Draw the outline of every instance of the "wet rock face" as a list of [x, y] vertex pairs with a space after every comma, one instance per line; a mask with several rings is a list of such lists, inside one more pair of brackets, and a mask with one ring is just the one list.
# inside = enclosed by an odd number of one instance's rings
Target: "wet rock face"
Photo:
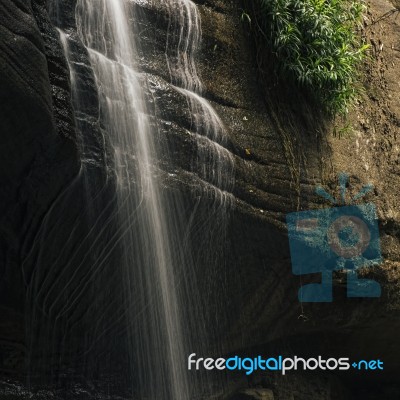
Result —
[[[326, 187], [334, 189], [336, 173], [352, 161], [351, 149], [340, 163], [332, 165], [332, 152], [341, 152], [338, 143], [329, 145], [305, 120], [311, 119], [315, 110], [295, 107], [304, 100], [295, 93], [286, 92], [286, 102], [277, 95], [274, 80], [269, 87], [260, 78], [257, 53], [252, 36], [242, 22], [240, 5], [228, 0], [196, 0], [202, 20], [203, 41], [197, 56], [197, 65], [204, 87], [204, 94], [221, 117], [229, 137], [225, 146], [235, 159], [235, 209], [230, 218], [226, 260], [221, 274], [215, 280], [223, 295], [216, 310], [215, 347], [227, 353], [245, 351], [256, 346], [262, 350], [290, 343], [293, 349], [324, 350], [333, 355], [348, 351], [358, 358], [363, 347], [372, 358], [378, 350], [387, 355], [389, 362], [388, 382], [395, 368], [396, 358], [390, 351], [397, 339], [399, 301], [394, 289], [398, 283], [395, 266], [390, 260], [399, 260], [396, 204], [390, 204], [391, 216], [384, 216], [384, 254], [389, 258], [389, 274], [378, 272], [387, 290], [381, 301], [364, 300], [347, 302], [342, 281], [338, 280], [335, 289], [339, 300], [333, 305], [300, 307], [296, 297], [301, 281], [292, 275], [285, 226], [285, 213], [292, 211], [316, 207], [318, 202], [313, 192], [316, 184], [322, 181]], [[64, 1], [59, 9], [48, 9], [45, 0], [2, 0], [0, 7], [0, 150], [0, 179], [2, 190], [0, 207], [0, 370], [20, 372], [24, 365], [24, 304], [26, 284], [39, 261], [47, 260], [39, 275], [44, 280], [50, 270], [55, 278], [67, 265], [76, 265], [82, 269], [74, 277], [77, 288], [87, 268], [101, 253], [93, 254], [93, 260], [85, 259], [87, 250], [97, 237], [91, 236], [85, 219], [90, 212], [101, 213], [112, 200], [113, 184], [107, 177], [107, 144], [102, 141], [104, 132], [99, 124], [98, 98], [88, 56], [76, 32], [75, 1]], [[194, 208], [193, 186], [199, 183], [193, 161], [196, 145], [191, 131], [191, 117], [186, 99], [171, 84], [165, 61], [169, 15], [161, 1], [131, 2], [141, 17], [138, 22], [141, 44], [139, 63], [147, 79], [147, 92], [153, 99], [160, 136], [168, 143], [169, 155], [161, 154], [160, 165], [168, 176], [165, 182], [166, 190], [179, 190], [185, 197], [187, 214]], [[124, 301], [111, 289], [120, 283], [117, 269], [104, 275], [98, 283], [108, 289], [98, 292], [94, 287], [87, 295], [73, 300], [78, 306], [66, 318], [75, 330], [71, 336], [82, 331], [89, 331], [87, 313], [100, 318], [107, 329], [118, 316], [114, 309], [102, 314], [111, 296], [118, 308]], [[53, 22], [69, 34], [73, 62], [76, 66], [83, 113], [73, 113], [68, 68]], [[52, 287], [45, 287], [51, 297], [41, 297], [44, 311], [56, 313], [65, 307], [57, 293], [64, 288], [58, 283]], [[98, 342], [95, 348], [106, 358], [121, 342], [117, 328], [110, 343]], [[300, 377], [290, 389], [304, 385], [303, 399], [319, 396]], [[78, 130], [85, 131], [88, 153], [78, 154]], [[97, 199], [91, 210], [84, 208], [88, 180], [93, 183], [90, 196]], [[386, 333], [383, 346], [373, 350], [369, 344], [383, 329]], [[366, 176], [353, 167], [352, 183], [360, 186]], [[106, 224], [113, 210], [110, 206], [97, 223]], [[86, 178], [78, 178], [81, 162], [88, 166]], [[259, 398], [257, 391], [246, 391], [247, 398]], [[93, 332], [85, 337], [86, 343], [93, 343], [95, 336]], [[46, 243], [46, 251], [41, 253], [38, 239]], [[44, 215], [49, 215], [45, 228], [41, 229]], [[81, 349], [79, 344], [71, 343], [77, 354]], [[112, 226], [103, 241], [112, 238]], [[259, 390], [266, 399], [270, 390]], [[95, 306], [89, 302], [94, 297], [99, 298]], [[321, 382], [320, 393], [328, 387]], [[284, 393], [281, 398], [290, 398], [291, 393]], [[66, 189], [67, 196], [56, 197]]]
[[[112, 184], [105, 185], [106, 166], [104, 158], [107, 149], [100, 144], [101, 128], [98, 123], [97, 95], [91, 70], [81, 65], [89, 65], [88, 57], [77, 35], [73, 0], [59, 8], [51, 7], [43, 0], [27, 1], [2, 1], [0, 18], [2, 34], [0, 46], [1, 66], [1, 143], [2, 155], [0, 173], [2, 185], [0, 246], [2, 263], [0, 273], [2, 314], [1, 337], [9, 341], [13, 338], [19, 343], [4, 346], [2, 360], [20, 359], [2, 366], [11, 370], [22, 368], [24, 355], [24, 306], [26, 291], [33, 276], [38, 283], [54, 281], [54, 285], [41, 288], [38, 300], [44, 313], [51, 318], [65, 308], [59, 295], [63, 289], [56, 277], [64, 272], [63, 268], [73, 264], [82, 269], [77, 275], [71, 270], [77, 285], [91, 261], [85, 259], [87, 247], [94, 238], [89, 236], [84, 216], [90, 211], [84, 208], [86, 193], [85, 179], [93, 183], [91, 196], [100, 199], [91, 208], [99, 212], [112, 196]], [[280, 231], [282, 204], [288, 207], [292, 202], [283, 182], [291, 177], [285, 162], [279, 137], [274, 136], [255, 77], [255, 66], [249, 42], [238, 27], [237, 10], [229, 2], [199, 2], [203, 22], [204, 40], [198, 56], [199, 68], [205, 88], [205, 96], [219, 112], [229, 132], [227, 147], [235, 157], [237, 210], [233, 216], [230, 237], [234, 238], [227, 262], [235, 272], [227, 274], [233, 289], [244, 276], [252, 276], [242, 298], [234, 298], [223, 312], [226, 320], [230, 320], [231, 311], [244, 301], [248, 291], [252, 291], [259, 279], [259, 265], [267, 265], [272, 258], [288, 252]], [[189, 210], [196, 201], [191, 199], [193, 182], [199, 184], [193, 164], [193, 155], [196, 151], [196, 144], [190, 132], [191, 118], [186, 100], [172, 86], [165, 65], [165, 51], [167, 44], [168, 15], [158, 2], [140, 3], [142, 46], [141, 68], [148, 74], [148, 89], [155, 101], [159, 130], [169, 143], [171, 157], [160, 160], [164, 169], [177, 177], [165, 183], [185, 193]], [[74, 114], [71, 104], [72, 97], [68, 67], [53, 21], [69, 34], [73, 63], [79, 67], [77, 77], [81, 82], [82, 93], [77, 94], [83, 103], [83, 114]], [[78, 330], [86, 327], [80, 324], [82, 315], [95, 308], [90, 302], [93, 295], [89, 294], [68, 322]], [[84, 130], [90, 151], [86, 154], [79, 154], [78, 130]], [[88, 163], [88, 174], [84, 179], [78, 176], [82, 161]], [[116, 284], [112, 273], [103, 278]], [[267, 240], [274, 241], [275, 246], [266, 246]], [[108, 292], [104, 289], [104, 297], [96, 295], [106, 301]], [[44, 322], [39, 318], [34, 329]]]
[[[21, 273], [21, 264], [45, 214], [56, 197], [78, 172], [79, 166], [72, 112], [69, 97], [69, 87], [66, 67], [62, 60], [60, 47], [53, 28], [50, 24], [42, 1], [9, 1], [1, 1], [0, 10], [0, 28], [1, 32], [0, 49], [1, 68], [0, 77], [0, 122], [1, 140], [0, 180], [2, 189], [0, 204], [1, 223], [0, 244], [1, 273], [0, 282], [0, 302], [2, 309], [2, 316], [8, 315], [1, 323], [1, 346], [5, 346], [3, 363], [7, 363], [13, 353], [21, 355], [24, 350], [21, 312], [23, 308], [25, 290]], [[14, 364], [2, 365], [1, 369], [20, 367], [23, 362], [17, 360]]]
[[[250, 29], [241, 20], [242, 9], [234, 2], [219, 0], [197, 0], [202, 22], [203, 41], [197, 56], [197, 67], [204, 85], [204, 94], [222, 118], [229, 136], [227, 147], [235, 158], [235, 191], [236, 207], [230, 222], [230, 240], [224, 281], [228, 291], [219, 322], [220, 330], [216, 336], [225, 351], [242, 351], [253, 346], [266, 349], [269, 342], [276, 339], [271, 349], [281, 346], [279, 338], [292, 343], [294, 351], [312, 352], [318, 350], [333, 354], [345, 352], [354, 357], [365, 353], [374, 358], [375, 351], [385, 355], [387, 366], [383, 379], [393, 381], [396, 355], [389, 349], [396, 344], [396, 331], [399, 325], [398, 274], [398, 233], [397, 224], [398, 205], [394, 198], [399, 174], [390, 166], [384, 179], [378, 178], [383, 160], [391, 160], [393, 155], [387, 148], [396, 148], [395, 132], [398, 128], [397, 119], [389, 120], [392, 113], [384, 109], [385, 121], [376, 127], [375, 134], [351, 139], [352, 145], [328, 134], [332, 128], [295, 88], [277, 83], [277, 78], [265, 76], [270, 68], [261, 48], [256, 48]], [[288, 212], [331, 206], [315, 195], [315, 187], [321, 184], [337, 196], [338, 173], [350, 171], [349, 194], [354, 196], [362, 185], [372, 181], [382, 195], [372, 191], [364, 200], [376, 203], [381, 221], [382, 250], [386, 261], [382, 266], [367, 273], [382, 284], [383, 294], [381, 299], [347, 299], [345, 282], [342, 275], [334, 279], [334, 304], [299, 304], [296, 293], [305, 280], [292, 274], [285, 225], [285, 216]], [[164, 126], [163, 132], [173, 140], [172, 148], [177, 148], [175, 162], [180, 167], [182, 179], [193, 178], [188, 152], [192, 147], [183, 105], [171, 86], [165, 70], [165, 51], [167, 40], [168, 15], [158, 2], [150, 1], [141, 7], [143, 17], [142, 42], [142, 68], [155, 80], [165, 81], [156, 94], [159, 104], [163, 104], [162, 119], [172, 123]], [[389, 2], [376, 1], [375, 19], [390, 7]], [[387, 331], [386, 342], [370, 346], [380, 329]], [[382, 143], [382, 151], [367, 145], [372, 142]], [[386, 143], [385, 130], [390, 132], [390, 144]], [[360, 107], [359, 113], [367, 112], [368, 105]], [[298, 336], [301, 341], [288, 339], [288, 335]], [[370, 114], [376, 116], [379, 103]], [[388, 29], [398, 30], [390, 22]], [[375, 164], [364, 162], [373, 159]], [[187, 176], [181, 171], [191, 171]]]
[[[82, 345], [76, 343], [77, 332], [88, 331], [93, 320], [84, 316], [86, 312], [99, 319], [99, 313], [106, 315], [88, 288], [86, 300], [71, 299], [72, 312], [63, 318], [59, 311], [69, 306], [60, 294], [66, 290], [64, 278], [67, 272], [72, 286], [77, 289], [93, 261], [86, 259], [95, 237], [91, 236], [88, 214], [95, 212], [100, 216], [98, 224], [108, 224], [107, 234], [113, 236], [113, 227], [109, 220], [113, 210], [113, 182], [110, 178], [106, 184], [105, 144], [98, 121], [97, 96], [91, 71], [83, 68], [78, 78], [86, 81], [81, 96], [85, 103], [84, 113], [74, 115], [68, 65], [56, 30], [51, 21], [45, 0], [29, 1], [2, 1], [0, 8], [0, 57], [1, 61], [0, 88], [1, 105], [0, 114], [1, 143], [0, 178], [2, 193], [0, 204], [1, 219], [0, 224], [0, 371], [21, 376], [26, 365], [27, 349], [30, 348], [32, 368], [44, 376], [49, 374], [43, 369], [47, 363], [52, 368], [48, 358], [52, 351], [59, 352], [59, 337], [67, 340], [67, 358], [82, 352]], [[78, 149], [81, 145], [78, 140], [79, 129], [85, 129], [85, 140], [92, 151], [88, 162]], [[87, 55], [78, 43], [79, 61], [87, 62]], [[102, 295], [94, 296], [101, 302], [111, 294], [106, 288]], [[58, 339], [50, 346], [51, 330]], [[115, 284], [111, 275], [100, 278]], [[90, 206], [87, 201], [89, 197], [94, 199]], [[67, 14], [66, 22], [75, 14]], [[58, 327], [54, 320], [56, 316], [60, 323]], [[101, 345], [107, 354], [107, 345]], [[96, 253], [89, 254], [95, 259]], [[92, 183], [87, 188], [87, 180]], [[67, 323], [72, 327], [66, 330]]]
[[[238, 320], [230, 326], [227, 342], [231, 346], [241, 349], [255, 345], [260, 349], [273, 351], [283, 345], [279, 339], [269, 347], [268, 343], [274, 336], [291, 345], [294, 353], [324, 352], [334, 354], [345, 352], [352, 356], [368, 354], [372, 359], [377, 352], [386, 359], [387, 370], [379, 379], [393, 382], [397, 355], [389, 349], [396, 346], [396, 331], [399, 325], [398, 270], [398, 236], [397, 223], [399, 210], [398, 201], [393, 199], [397, 190], [399, 173], [391, 162], [394, 150], [398, 144], [398, 119], [393, 117], [396, 110], [391, 90], [381, 93], [379, 101], [365, 99], [350, 118], [355, 130], [352, 138], [341, 139], [332, 135], [332, 129], [295, 89], [278, 83], [274, 77], [268, 75], [270, 61], [261, 48], [256, 48], [248, 27], [240, 22], [241, 10], [235, 4], [225, 1], [199, 1], [203, 24], [203, 43], [199, 60], [199, 68], [206, 88], [205, 96], [211, 100], [226, 124], [235, 156], [237, 207], [231, 227], [233, 240], [231, 270], [238, 278], [229, 282], [236, 288], [240, 281], [241, 297], [236, 293], [229, 298], [236, 306]], [[296, 277], [292, 275], [283, 218], [287, 212], [332, 206], [317, 198], [314, 192], [316, 186], [320, 184], [337, 196], [338, 173], [350, 172], [349, 195], [354, 196], [364, 183], [372, 182], [377, 189], [363, 200], [376, 203], [381, 223], [381, 244], [385, 262], [379, 267], [367, 273], [368, 277], [378, 280], [382, 286], [383, 294], [380, 299], [347, 299], [346, 294], [346, 282], [343, 276], [334, 279], [334, 302], [330, 304], [299, 304], [296, 290], [311, 277]], [[397, 53], [392, 51], [383, 56], [377, 55], [378, 62], [368, 66], [367, 77], [378, 75], [383, 63], [388, 67], [383, 82], [379, 81], [376, 86], [392, 87], [393, 71]], [[391, 7], [388, 1], [375, 1], [371, 10], [371, 23]], [[393, 21], [387, 21], [384, 39], [393, 44], [398, 27]], [[365, 124], [365, 118], [377, 121], [362, 134], [356, 130], [360, 119]], [[384, 344], [373, 339], [382, 328], [387, 333]], [[345, 379], [351, 393], [360, 388]], [[377, 94], [375, 90], [368, 95], [372, 98]], [[376, 85], [367, 78], [367, 85]], [[374, 379], [370, 383], [373, 392]], [[382, 146], [371, 146], [379, 142]], [[370, 34], [377, 34], [373, 28]], [[364, 113], [370, 117], [360, 117]]]

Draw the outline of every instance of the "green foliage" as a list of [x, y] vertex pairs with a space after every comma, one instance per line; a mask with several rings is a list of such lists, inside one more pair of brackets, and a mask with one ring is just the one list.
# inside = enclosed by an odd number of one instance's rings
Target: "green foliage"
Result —
[[260, 26], [262, 33], [277, 56], [277, 69], [287, 77], [294, 80], [307, 90], [321, 102], [329, 114], [346, 113], [351, 102], [357, 95], [357, 67], [359, 63], [365, 56], [368, 46], [363, 44], [357, 32], [365, 5], [361, 1], [351, 0], [260, 0], [262, 13]]

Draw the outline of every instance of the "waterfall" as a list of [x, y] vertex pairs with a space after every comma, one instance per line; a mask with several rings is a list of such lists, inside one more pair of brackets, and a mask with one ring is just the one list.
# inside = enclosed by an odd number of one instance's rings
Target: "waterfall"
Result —
[[[184, 342], [181, 317], [177, 295], [175, 271], [181, 262], [180, 252], [175, 250], [177, 237], [173, 225], [169, 224], [167, 214], [171, 210], [161, 191], [160, 179], [161, 173], [157, 165], [157, 138], [144, 91], [146, 80], [137, 67], [137, 46], [135, 27], [130, 21], [132, 9], [127, 2], [120, 0], [79, 0], [77, 6], [77, 22], [79, 35], [88, 50], [98, 87], [102, 117], [113, 149], [114, 171], [117, 180], [118, 216], [122, 230], [123, 261], [127, 281], [125, 291], [132, 296], [131, 303], [140, 302], [140, 307], [135, 307], [135, 315], [127, 317], [134, 320], [133, 326], [138, 326], [132, 334], [131, 358], [136, 359], [135, 366], [140, 398], [177, 399], [189, 399], [189, 388], [186, 380]], [[145, 310], [140, 317], [141, 306]]]
[[[193, 159], [192, 168], [196, 177], [200, 178], [200, 183], [194, 186], [192, 197], [197, 199], [198, 211], [192, 218], [197, 222], [193, 240], [196, 245], [192, 250], [195, 270], [203, 271], [204, 276], [198, 303], [193, 305], [193, 309], [203, 308], [197, 317], [199, 322], [194, 329], [197, 335], [191, 339], [199, 352], [208, 352], [211, 348], [216, 352], [222, 351], [219, 341], [221, 333], [216, 327], [223, 326], [227, 298], [225, 293], [226, 271], [230, 269], [226, 265], [227, 232], [230, 215], [236, 201], [232, 193], [234, 186], [234, 158], [228, 148], [229, 142], [226, 129], [221, 119], [210, 101], [206, 99], [207, 94], [197, 69], [196, 60], [202, 41], [201, 17], [198, 6], [192, 0], [161, 0], [169, 17], [165, 56], [171, 81], [176, 91], [185, 97], [192, 117], [190, 129], [190, 133], [195, 139], [197, 151]], [[204, 388], [209, 386], [210, 378], [206, 376], [198, 378]], [[211, 342], [201, 345], [207, 336], [211, 338]], [[219, 310], [213, 314], [210, 309]], [[192, 273], [196, 277], [196, 271]]]
[[161, 0], [165, 3], [170, 18], [167, 43], [165, 55], [171, 79], [176, 89], [187, 98], [191, 110], [192, 118], [191, 131], [195, 133], [198, 147], [198, 155], [196, 168], [200, 177], [212, 185], [206, 185], [206, 190], [212, 190], [212, 196], [216, 198], [216, 206], [220, 211], [229, 209], [233, 204], [233, 198], [231, 194], [234, 184], [234, 161], [231, 153], [226, 148], [228, 139], [225, 128], [217, 113], [211, 105], [203, 96], [203, 86], [196, 68], [196, 56], [201, 44], [202, 38], [201, 20], [198, 8], [192, 0]]
[[[130, 330], [128, 352], [131, 360], [135, 399], [190, 400], [199, 387], [206, 393], [206, 383], [199, 377], [190, 377], [187, 370], [187, 355], [194, 351], [202, 352], [201, 344], [207, 333], [209, 320], [207, 315], [207, 293], [200, 295], [196, 280], [199, 267], [206, 266], [210, 271], [205, 287], [214, 284], [213, 275], [223, 261], [223, 248], [229, 215], [234, 202], [232, 196], [234, 169], [232, 154], [226, 149], [228, 141], [223, 123], [209, 101], [205, 99], [203, 86], [196, 68], [196, 55], [201, 43], [201, 21], [197, 6], [190, 0], [161, 0], [169, 18], [168, 38], [165, 55], [173, 89], [186, 99], [192, 118], [189, 134], [195, 139], [197, 152], [193, 156], [192, 170], [194, 181], [192, 197], [198, 200], [195, 210], [203, 210], [201, 215], [194, 210], [187, 220], [181, 215], [182, 201], [178, 195], [172, 195], [164, 187], [165, 176], [159, 154], [169, 152], [157, 128], [157, 117], [151, 97], [146, 74], [141, 71], [138, 64], [140, 49], [136, 10], [131, 1], [121, 0], [78, 0], [75, 12], [78, 35], [87, 50], [97, 89], [99, 109], [98, 123], [106, 137], [99, 140], [109, 143], [110, 150], [105, 154], [107, 179], [116, 183], [116, 203], [114, 217], [117, 229], [95, 259], [92, 275], [105, 263], [112, 263], [111, 251], [118, 247], [120, 252], [118, 269], [123, 276], [120, 291], [124, 301], [124, 309], [115, 319], [125, 318], [125, 326]], [[85, 137], [87, 126], [86, 116], [79, 120], [86, 106], [76, 68], [83, 67], [73, 60], [69, 33], [59, 29], [61, 41], [70, 71], [75, 114], [82, 135], [79, 139], [82, 161], [90, 168], [93, 149]], [[196, 228], [191, 240], [195, 242], [197, 257], [202, 259], [200, 264], [193, 259], [191, 247], [186, 242], [194, 219]], [[61, 13], [62, 3], [55, 0], [53, 13], [57, 20]], [[89, 176], [83, 173], [86, 187], [93, 185]], [[87, 276], [77, 287], [85, 289]], [[103, 235], [95, 238], [100, 242]]]

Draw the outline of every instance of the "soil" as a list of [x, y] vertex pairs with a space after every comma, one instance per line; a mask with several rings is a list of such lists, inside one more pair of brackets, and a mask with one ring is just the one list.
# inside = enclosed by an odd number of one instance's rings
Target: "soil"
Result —
[[386, 220], [398, 220], [400, 216], [400, 209], [398, 203], [398, 196], [400, 188], [400, 78], [400, 1], [373, 0], [368, 3], [368, 11], [364, 18], [362, 33], [366, 43], [370, 44], [369, 55], [362, 68], [363, 86], [363, 93], [359, 101], [350, 111], [346, 119], [338, 118], [330, 128], [332, 135], [327, 136], [333, 151], [332, 158], [333, 170], [345, 171], [365, 182], [370, 182], [374, 184], [378, 198], [380, 217]]
[[[399, 201], [400, 189], [400, 27], [400, 0], [371, 0], [368, 4], [368, 10], [364, 18], [362, 32], [365, 42], [370, 44], [369, 56], [362, 67], [363, 87], [363, 94], [346, 119], [337, 119], [330, 128], [330, 133], [327, 137], [332, 151], [328, 172], [326, 178], [332, 188], [336, 185], [338, 172], [347, 172], [350, 176], [350, 193], [355, 194], [363, 184], [372, 183], [374, 187], [374, 194], [366, 198], [376, 204], [381, 227], [381, 241], [382, 251], [385, 261], [381, 267], [381, 271], [392, 288], [391, 293], [399, 286], [400, 266], [400, 205]], [[391, 309], [399, 309], [398, 301], [394, 295], [389, 302]]]

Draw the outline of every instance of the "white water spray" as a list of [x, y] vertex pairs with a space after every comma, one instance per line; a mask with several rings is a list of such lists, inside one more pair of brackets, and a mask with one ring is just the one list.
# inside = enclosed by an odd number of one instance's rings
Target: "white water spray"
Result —
[[126, 292], [131, 294], [133, 304], [139, 298], [146, 308], [145, 317], [136, 319], [132, 325], [141, 324], [132, 336], [132, 357], [136, 359], [135, 372], [139, 377], [139, 394], [141, 398], [185, 400], [189, 398], [185, 367], [184, 341], [182, 336], [181, 317], [176, 291], [175, 267], [180, 263], [179, 253], [174, 250], [169, 238], [174, 238], [174, 233], [167, 221], [165, 206], [161, 192], [157, 164], [156, 132], [153, 128], [147, 107], [147, 100], [143, 90], [146, 86], [146, 80], [137, 70], [137, 42], [135, 28], [130, 22], [132, 9], [124, 0], [79, 0], [77, 7], [78, 32], [89, 53], [99, 92], [102, 116], [114, 153], [114, 167], [117, 183], [120, 224], [125, 227], [123, 238], [124, 264], [126, 271]]
[[[155, 115], [149, 109], [146, 75], [140, 72], [137, 64], [139, 45], [133, 3], [125, 0], [77, 0], [76, 17], [79, 36], [87, 49], [96, 81], [100, 106], [100, 119], [112, 148], [110, 178], [115, 177], [117, 184], [117, 203], [118, 237], [113, 238], [121, 248], [125, 287], [121, 288], [126, 296], [126, 326], [132, 327], [130, 353], [134, 368], [136, 397], [142, 399], [189, 400], [200, 387], [189, 380], [186, 365], [187, 354], [193, 350], [190, 346], [207, 335], [204, 299], [190, 298], [196, 291], [195, 272], [185, 256], [182, 241], [181, 227], [176, 220], [179, 207], [162, 189], [162, 173], [159, 167], [160, 146]], [[212, 254], [221, 252], [220, 246], [225, 237], [229, 211], [233, 204], [233, 158], [227, 148], [227, 137], [223, 123], [210, 103], [203, 96], [203, 87], [196, 69], [196, 54], [201, 44], [201, 22], [197, 6], [190, 0], [161, 0], [167, 8], [170, 21], [169, 37], [166, 53], [167, 63], [174, 88], [186, 98], [192, 115], [191, 133], [197, 142], [197, 153], [193, 160], [193, 169], [202, 184], [196, 186], [196, 197], [204, 200], [209, 215], [203, 215], [200, 247], [205, 253], [205, 263], [218, 261]], [[71, 86], [76, 99], [79, 92], [70, 58], [67, 35], [61, 31], [60, 36], [71, 72]], [[180, 291], [178, 275], [185, 267], [187, 276], [181, 279], [185, 288]], [[191, 321], [186, 324], [182, 321], [183, 316], [192, 315]], [[74, 112], [80, 113], [78, 100]]]

